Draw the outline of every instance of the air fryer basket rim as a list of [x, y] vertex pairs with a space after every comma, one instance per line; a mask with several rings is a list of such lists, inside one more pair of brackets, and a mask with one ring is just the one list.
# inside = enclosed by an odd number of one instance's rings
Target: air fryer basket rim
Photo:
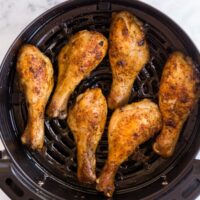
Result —
[[[42, 14], [37, 18], [28, 26], [22, 31], [13, 43], [6, 54], [2, 62], [1, 67], [1, 73], [0, 75], [2, 79], [2, 72], [7, 65], [8, 60], [7, 60], [10, 55], [17, 45], [17, 43], [21, 42], [21, 40], [26, 40], [22, 38], [26, 35], [27, 32], [32, 32], [31, 28], [32, 29], [36, 28], [35, 29], [36, 32], [40, 30], [41, 26], [37, 24], [43, 19], [48, 18], [43, 25], [43, 28], [50, 21], [57, 17], [59, 15], [61, 15], [61, 13], [56, 14], [58, 15], [52, 14], [53, 11], [55, 14], [55, 10], [58, 10], [71, 4], [71, 8], [76, 5], [77, 7], [77, 4], [82, 5], [86, 5], [98, 3], [95, 1], [91, 1], [93, 2], [86, 0], [79, 2], [75, 0], [69, 0], [71, 1], [64, 2], [54, 7]], [[130, 5], [141, 8], [141, 7], [145, 7], [146, 9], [160, 17], [164, 21], [166, 26], [168, 25], [169, 26], [175, 30], [176, 30], [175, 34], [181, 35], [185, 38], [186, 42], [184, 43], [188, 43], [192, 50], [190, 54], [194, 54], [195, 60], [198, 64], [199, 67], [200, 63], [200, 57], [197, 49], [190, 39], [178, 26], [178, 25], [173, 22], [167, 17], [159, 11], [147, 5], [142, 2], [137, 1], [131, 2], [127, 0], [124, 1], [120, 0], [115, 0], [117, 1], [113, 1], [113, 5], [117, 4], [120, 5]], [[5, 120], [5, 119], [1, 120], [0, 128], [1, 132], [1, 138], [4, 145], [7, 151], [9, 156], [14, 164], [14, 165], [20, 172], [27, 179], [34, 185], [37, 187], [37, 185], [33, 182], [31, 178], [27, 176], [27, 175], [13, 156], [12, 149], [10, 149], [10, 142], [7, 137], [4, 133], [5, 127], [3, 128]], [[193, 147], [190, 148], [190, 155], [185, 157], [185, 167], [188, 166], [198, 151], [199, 145], [199, 138], [200, 140], [199, 136], [194, 142]], [[5, 87], [4, 90], [1, 88], [6, 86], [2, 85], [4, 84], [2, 80], [0, 80], [1, 91], [1, 95], [5, 93]], [[43, 190], [45, 194], [46, 193], [48, 192], [42, 188], [41, 190]], [[195, 128], [199, 128], [199, 124], [195, 126], [197, 127]], [[8, 108], [8, 103], [7, 101], [7, 106], [4, 107]], [[111, 1], [111, 5], [112, 7], [112, 3]], [[64, 12], [64, 8], [63, 11], [61, 12]], [[32, 35], [32, 33], [29, 34]]]

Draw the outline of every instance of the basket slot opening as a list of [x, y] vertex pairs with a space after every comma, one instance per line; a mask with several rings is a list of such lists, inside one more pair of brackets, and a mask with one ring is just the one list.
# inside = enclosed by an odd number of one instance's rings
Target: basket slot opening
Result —
[[61, 165], [64, 165], [65, 163], [65, 161], [59, 157], [56, 153], [48, 149], [47, 152], [48, 155], [57, 163]]
[[24, 196], [24, 192], [22, 190], [11, 178], [7, 178], [5, 181], [6, 185], [8, 185], [13, 192], [19, 197], [20, 197]]

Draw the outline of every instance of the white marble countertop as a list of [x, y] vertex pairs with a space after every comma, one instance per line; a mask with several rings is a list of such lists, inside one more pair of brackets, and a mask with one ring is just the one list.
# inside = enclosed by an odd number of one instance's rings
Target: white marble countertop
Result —
[[[20, 32], [33, 20], [38, 16], [48, 9], [59, 3], [63, 2], [65, 0], [17, 0], [19, 1], [13, 0], [0, 0], [0, 64], [2, 60], [9, 47]], [[163, 12], [174, 20], [178, 24], [181, 26], [194, 42], [200, 51], [200, 11], [199, 13], [200, 5], [200, 0], [169, 0], [165, 1], [157, 0], [141, 0], [151, 5], [156, 8]], [[9, 200], [9, 199], [0, 189], [0, 200]], [[0, 143], [0, 150], [3, 149], [1, 142]], [[200, 152], [197, 157], [197, 159], [200, 159]], [[196, 199], [200, 200], [200, 196]]]

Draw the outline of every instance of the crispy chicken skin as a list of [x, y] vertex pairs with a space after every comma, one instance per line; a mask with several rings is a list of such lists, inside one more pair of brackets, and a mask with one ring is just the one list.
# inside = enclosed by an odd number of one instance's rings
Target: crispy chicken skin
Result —
[[97, 146], [100, 140], [103, 133], [107, 115], [107, 103], [105, 98], [99, 88], [89, 89], [84, 93], [78, 96], [76, 102], [75, 106], [70, 110], [67, 121], [70, 128], [74, 136], [76, 142], [77, 148], [77, 152], [78, 170], [77, 174], [79, 182], [90, 183], [94, 183], [96, 179], [96, 163], [95, 154]]
[[28, 146], [33, 149], [37, 149], [38, 150], [42, 148], [44, 143], [44, 117], [45, 107], [47, 103], [49, 97], [53, 88], [53, 68], [51, 62], [48, 57], [41, 53], [39, 49], [32, 45], [26, 44], [20, 49], [17, 62], [17, 67], [16, 67], [19, 77], [21, 87], [25, 95], [28, 113], [28, 121], [25, 129], [22, 135], [21, 139], [22, 143]]
[[109, 144], [108, 153], [108, 157], [105, 165], [100, 176], [97, 180], [97, 190], [104, 192], [105, 196], [111, 197], [115, 189], [114, 184], [114, 179], [117, 171], [119, 167], [135, 150], [138, 146], [146, 141], [152, 137], [157, 132], [161, 129], [162, 124], [162, 120], [160, 112], [157, 105], [149, 100], [145, 99], [141, 101], [124, 106], [124, 107], [116, 109], [112, 115], [111, 118], [108, 129], [108, 146]]
[[164, 157], [168, 157], [172, 156], [183, 125], [190, 113], [192, 109], [198, 98], [198, 85], [199, 81], [197, 73], [191, 59], [179, 52], [174, 52], [169, 58], [166, 63], [164, 67], [161, 79], [159, 93], [159, 105], [160, 109], [163, 119], [163, 127], [161, 132], [153, 146], [154, 151], [160, 155]]
[[79, 32], [72, 36], [68, 43], [64, 46], [59, 54], [58, 59], [59, 72], [57, 85], [52, 99], [47, 111], [47, 113], [50, 117], [54, 117], [65, 118], [67, 115], [67, 104], [70, 96], [76, 87], [85, 77], [89, 75], [91, 71], [95, 69], [105, 56], [107, 50], [108, 44], [107, 39], [100, 33], [93, 31], [84, 30]]
[[110, 109], [114, 109], [118, 107], [122, 106], [128, 102], [131, 92], [132, 87], [137, 75], [143, 67], [149, 60], [150, 55], [149, 54], [149, 49], [146, 41], [145, 36], [141, 22], [134, 16], [130, 13], [126, 11], [121, 11], [123, 12], [113, 13], [110, 31], [109, 42], [110, 40], [109, 53], [109, 58], [111, 66], [112, 72], [112, 84], [110, 93], [108, 99], [108, 106]]

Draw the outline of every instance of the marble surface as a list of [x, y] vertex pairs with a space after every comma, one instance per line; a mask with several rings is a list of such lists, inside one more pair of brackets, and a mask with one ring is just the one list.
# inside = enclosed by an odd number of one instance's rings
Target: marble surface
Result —
[[[9, 47], [20, 32], [34, 19], [45, 11], [57, 4], [62, 2], [65, 0], [17, 0], [19, 1], [13, 0], [0, 0], [0, 64]], [[200, 14], [199, 10], [200, 6], [200, 0], [175, 0], [177, 1], [171, 0], [164, 1], [158, 0], [141, 0], [144, 2], [151, 5], [156, 8], [163, 12], [174, 20], [178, 24], [181, 26], [194, 42], [200, 51]], [[9, 200], [9, 199], [0, 189], [0, 200]], [[0, 143], [0, 150], [4, 149], [0, 141]], [[200, 159], [200, 152], [197, 157], [197, 159]], [[196, 199], [200, 200], [200, 196]]]

